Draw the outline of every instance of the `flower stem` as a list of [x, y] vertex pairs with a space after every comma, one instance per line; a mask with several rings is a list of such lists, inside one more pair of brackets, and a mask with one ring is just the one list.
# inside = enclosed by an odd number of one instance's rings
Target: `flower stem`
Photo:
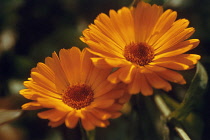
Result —
[[88, 138], [86, 130], [84, 129], [82, 125], [81, 120], [79, 122], [80, 132], [82, 136], [82, 139], [80, 140], [89, 140], [89, 138]]
[[137, 5], [141, 0], [133, 0], [133, 3], [132, 1], [131, 6], [136, 7]]
[[[154, 101], [155, 101], [159, 109], [162, 113], [164, 117], [168, 118], [171, 112], [171, 111], [164, 101], [162, 97], [158, 94], [157, 93], [154, 97]], [[191, 140], [188, 135], [184, 130], [179, 123], [174, 121], [170, 121], [169, 123], [172, 123], [174, 127], [175, 130], [182, 140]]]

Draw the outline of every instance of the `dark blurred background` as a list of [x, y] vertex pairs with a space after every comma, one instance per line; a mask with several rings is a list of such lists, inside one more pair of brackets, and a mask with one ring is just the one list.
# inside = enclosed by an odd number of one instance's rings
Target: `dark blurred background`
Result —
[[[79, 40], [83, 30], [94, 20], [99, 13], [108, 13], [109, 9], [119, 9], [123, 6], [129, 6], [132, 2], [132, 0], [0, 0], [0, 109], [0, 119], [4, 120], [6, 118], [1, 116], [2, 113], [7, 113], [6, 109], [11, 110], [20, 109], [20, 105], [28, 101], [18, 94], [18, 91], [23, 88], [23, 81], [29, 77], [31, 68], [35, 67], [37, 62], [44, 62], [45, 57], [50, 56], [54, 51], [58, 52], [62, 48], [68, 48], [75, 46], [82, 48], [87, 46]], [[196, 31], [192, 38], [198, 38], [201, 42], [198, 48], [195, 49], [191, 52], [199, 54], [202, 56], [201, 62], [209, 73], [210, 71], [210, 18], [210, 1], [206, 0], [144, 0], [152, 4], [163, 4], [166, 9], [170, 8], [178, 12], [178, 18], [185, 18], [190, 20], [190, 26], [195, 27]], [[60, 134], [56, 130], [58, 129], [52, 129], [47, 126], [47, 121], [39, 119], [36, 115], [37, 111], [31, 111], [29, 112], [25, 112], [18, 118], [11, 123], [7, 123], [0, 126], [0, 140], [60, 140], [61, 138]], [[210, 111], [209, 106], [210, 98], [208, 90], [205, 96], [202, 119], [205, 125], [202, 133], [202, 139], [208, 139], [209, 135]]]

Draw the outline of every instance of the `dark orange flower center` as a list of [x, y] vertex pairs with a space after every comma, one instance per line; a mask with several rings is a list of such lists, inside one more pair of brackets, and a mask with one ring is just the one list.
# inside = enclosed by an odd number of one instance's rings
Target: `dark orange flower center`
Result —
[[93, 98], [94, 94], [91, 88], [88, 86], [84, 84], [79, 84], [77, 85], [69, 86], [65, 92], [64, 93], [62, 97], [63, 102], [69, 106], [73, 108], [78, 110], [87, 106], [91, 104], [91, 102], [95, 99]]
[[125, 46], [124, 52], [124, 56], [126, 59], [127, 60], [138, 65], [142, 66], [146, 65], [151, 62], [152, 62], [152, 61], [154, 57], [154, 52], [151, 46], [150, 46], [145, 43], [132, 43], [129, 45]]

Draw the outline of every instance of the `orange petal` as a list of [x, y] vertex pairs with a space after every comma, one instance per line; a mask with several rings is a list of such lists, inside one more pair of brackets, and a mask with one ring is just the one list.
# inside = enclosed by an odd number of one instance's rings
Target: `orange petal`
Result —
[[40, 106], [42, 105], [37, 102], [28, 102], [30, 103], [26, 103], [21, 106], [23, 110], [35, 110], [43, 108], [44, 107]]
[[110, 65], [112, 67], [122, 67], [128, 65], [132, 64], [128, 61], [124, 59], [120, 58], [105, 58], [106, 63]]
[[46, 89], [51, 91], [55, 91], [56, 88], [54, 83], [52, 82], [44, 76], [39, 73], [35, 72], [32, 72], [31, 75], [32, 79], [41, 86]]
[[[98, 19], [94, 21], [96, 22], [94, 22], [101, 31], [104, 31], [105, 34], [111, 38], [109, 39], [111, 39], [116, 43], [117, 43], [119, 47], [122, 46], [126, 45], [125, 44], [124, 40], [121, 37], [118, 32], [116, 28], [116, 25], [112, 22], [114, 22], [112, 17], [110, 14], [110, 19], [106, 14], [102, 13], [96, 18]], [[113, 11], [116, 13], [114, 10], [110, 10], [110, 12]]]
[[53, 82], [55, 81], [55, 76], [53, 71], [51, 71], [53, 70], [49, 68], [46, 64], [42, 63], [38, 63], [36, 68], [41, 75], [43, 75], [48, 79]]
[[189, 22], [189, 21], [185, 19], [182, 19], [175, 21], [168, 31], [159, 38], [158, 39], [155, 43], [155, 44], [151, 45], [154, 47], [155, 51], [156, 55], [157, 54], [162, 51], [168, 48], [170, 48], [170, 46], [172, 46], [179, 42], [185, 40], [189, 35], [187, 34], [193, 35], [191, 34], [195, 31], [193, 30], [195, 29], [191, 28], [184, 29], [188, 26]]
[[[98, 85], [99, 87], [100, 85], [101, 84], [105, 81], [109, 82], [107, 80], [107, 78], [110, 73], [112, 69], [98, 69], [97, 72], [98, 70], [97, 74], [93, 73], [94, 77], [93, 75], [94, 78], [91, 78], [92, 82], [92, 88], [93, 90], [97, 89]], [[113, 86], [114, 85], [110, 86], [113, 87]], [[98, 68], [93, 68], [96, 69]], [[110, 82], [109, 84], [111, 84]]]
[[147, 68], [153, 71], [158, 74], [158, 75], [166, 80], [168, 80], [168, 81], [180, 84], [185, 84], [186, 82], [181, 74], [178, 73], [169, 69], [163, 68], [164, 67], [154, 66], [147, 66]]
[[[156, 60], [159, 61], [172, 61], [185, 64], [186, 65], [190, 65], [188, 66], [196, 64], [197, 62], [201, 57], [200, 55], [192, 54], [181, 54], [176, 56], [171, 57], [163, 58]], [[155, 60], [154, 62], [156, 62]]]
[[200, 41], [197, 39], [193, 39], [189, 40], [186, 41], [182, 42], [181, 42], [173, 46], [168, 49], [164, 50], [166, 51], [161, 52], [161, 54], [154, 56], [156, 57], [152, 60], [155, 60], [162, 57], [170, 57], [178, 55], [186, 52], [198, 46], [198, 45]]
[[175, 20], [177, 16], [177, 12], [173, 11], [169, 9], [165, 11], [160, 17], [156, 23], [151, 34], [151, 37], [147, 40], [148, 44], [152, 46], [163, 34], [165, 34], [166, 31], [171, 27]]
[[141, 92], [144, 96], [148, 96], [153, 94], [153, 90], [151, 86], [148, 82], [147, 79], [146, 79], [144, 74], [140, 73], [139, 77], [140, 75], [140, 78], [139, 78], [141, 85]]
[[94, 107], [91, 111], [92, 114], [99, 119], [104, 120], [109, 119], [111, 116], [111, 114], [107, 111], [95, 108]]
[[105, 94], [103, 94], [103, 95], [98, 97], [97, 95], [97, 98], [110, 99], [115, 99], [119, 98], [124, 94], [124, 90], [122, 89], [123, 90], [118, 89], [116, 90], [114, 89], [109, 92]]
[[133, 79], [134, 73], [134, 69], [135, 69], [137, 68], [133, 65], [131, 65], [118, 69], [122, 72], [119, 74], [119, 79], [125, 83], [130, 83]]
[[55, 109], [51, 109], [46, 111], [40, 112], [39, 111], [38, 116], [43, 119], [49, 119], [51, 121], [55, 122], [60, 120], [64, 118], [67, 113], [65, 112], [60, 111]]
[[171, 90], [172, 88], [170, 84], [166, 81], [160, 77], [155, 73], [154, 72], [149, 70], [150, 69], [145, 69], [144, 72], [144, 74], [147, 80], [150, 84], [151, 85], [155, 88], [159, 89], [163, 89], [167, 91]]
[[86, 83], [87, 80], [90, 76], [90, 74], [93, 68], [93, 64], [90, 59], [90, 58], [94, 56], [89, 52], [88, 53], [87, 49], [83, 49], [82, 53], [81, 54], [81, 71], [80, 69], [81, 73], [78, 75], [80, 75], [81, 83]]
[[117, 112], [122, 109], [123, 105], [118, 103], [114, 103], [114, 104], [110, 106], [111, 107], [104, 109], [106, 110], [110, 112], [110, 113], [113, 112]]
[[139, 73], [136, 72], [137, 70], [136, 71], [135, 69], [135, 74], [131, 83], [129, 83], [128, 88], [129, 93], [132, 94], [138, 94], [141, 90], [141, 82], [140, 84], [141, 80], [140, 78], [141, 78]]
[[93, 125], [93, 123], [87, 119], [89, 118], [86, 117], [86, 113], [84, 112], [83, 112], [85, 117], [80, 119], [82, 120], [81, 121], [83, 126], [85, 130], [89, 131], [95, 129], [95, 125]]
[[79, 120], [79, 118], [80, 117], [76, 116], [75, 111], [70, 111], [72, 112], [68, 113], [67, 117], [66, 115], [65, 123], [68, 128], [72, 128], [76, 127], [77, 124]]
[[105, 58], [91, 58], [92, 61], [96, 67], [104, 69], [112, 67], [108, 64], [107, 63], [104, 59]]
[[180, 62], [168, 61], [162, 61], [158, 62], [156, 61], [149, 64], [151, 65], [155, 65], [167, 68], [177, 70], [186, 70], [191, 68], [191, 67], [185, 64], [179, 63]]
[[68, 80], [64, 72], [62, 67], [61, 66], [59, 58], [56, 53], [53, 53], [52, 56], [53, 59], [51, 63], [48, 62], [50, 66], [53, 70], [55, 74], [55, 81], [56, 87], [61, 94], [62, 92], [62, 91], [66, 89], [69, 84]]
[[[199, 40], [195, 39], [191, 41], [190, 42], [189, 40], [178, 44], [175, 46], [170, 48], [170, 49], [165, 51], [165, 52], [155, 56], [156, 57], [152, 60], [162, 59], [160, 58], [167, 57], [171, 57], [179, 55], [184, 53], [194, 48], [199, 44]], [[189, 42], [191, 43], [189, 45], [188, 41]]]
[[120, 79], [118, 78], [120, 73], [122, 72], [118, 70], [120, 69], [117, 70], [115, 71], [109, 75], [107, 79], [108, 79], [108, 81], [114, 84], [116, 84], [120, 82]]
[[50, 125], [48, 126], [55, 127], [59, 126], [64, 123], [65, 119], [66, 118], [62, 118], [61, 120], [55, 122], [51, 121], [47, 124]]
[[123, 114], [120, 112], [112, 112], [112, 114], [111, 118], [114, 119], [118, 118]]
[[91, 104], [92, 107], [101, 108], [106, 108], [110, 106], [114, 103], [114, 99], [110, 99], [104, 100], [103, 98], [99, 98], [99, 97], [95, 99]]
[[102, 95], [108, 92], [113, 89], [116, 85], [109, 83], [110, 82], [106, 80], [104, 81], [98, 85], [95, 89], [93, 89], [95, 94], [94, 97], [97, 97]]
[[38, 103], [40, 103], [43, 107], [48, 108], [57, 108], [55, 109], [65, 112], [74, 110], [67, 105], [62, 102], [62, 100], [60, 100], [48, 97], [48, 98], [46, 97], [44, 98], [39, 98], [37, 99]]
[[161, 41], [159, 45], [158, 43], [157, 46], [160, 46], [155, 50], [155, 54], [159, 54], [165, 51], [166, 49], [171, 48], [176, 45], [180, 42], [181, 42], [187, 39], [195, 32], [194, 28], [189, 28], [185, 29], [178, 34], [172, 32], [170, 36], [172, 38], [168, 38], [168, 40], [165, 39]]
[[148, 39], [149, 35], [150, 36], [153, 29], [158, 19], [162, 13], [163, 12], [163, 8], [161, 6], [153, 5], [151, 6], [150, 4], [142, 2], [139, 2], [137, 6], [134, 11], [133, 16], [134, 14], [134, 20], [135, 32], [136, 42], [143, 42]]
[[25, 81], [24, 83], [25, 87], [29, 88], [31, 90], [26, 90], [20, 91], [23, 92], [23, 91], [25, 92], [27, 91], [29, 95], [31, 91], [31, 95], [33, 95], [33, 94], [38, 92], [39, 94], [43, 94], [43, 95], [56, 98], [60, 99], [61, 97], [55, 90], [54, 88], [54, 91], [51, 87], [51, 89], [46, 89], [46, 88], [41, 86], [34, 82], [29, 81]]
[[88, 120], [89, 121], [94, 125], [100, 127], [106, 127], [106, 123], [104, 123], [104, 121], [99, 119], [90, 113], [86, 113], [86, 116]]

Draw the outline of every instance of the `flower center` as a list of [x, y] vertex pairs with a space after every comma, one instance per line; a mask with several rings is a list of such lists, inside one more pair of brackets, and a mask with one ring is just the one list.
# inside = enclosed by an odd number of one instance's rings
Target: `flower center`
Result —
[[62, 97], [63, 102], [69, 106], [73, 108], [78, 110], [87, 106], [91, 104], [91, 102], [95, 99], [93, 98], [94, 94], [91, 88], [88, 86], [84, 84], [79, 85], [79, 84], [77, 85], [69, 86], [65, 92], [64, 93]]
[[129, 45], [125, 46], [124, 52], [124, 56], [126, 59], [127, 60], [138, 65], [142, 66], [146, 65], [151, 62], [152, 62], [152, 61], [154, 57], [154, 52], [152, 48], [150, 47], [152, 46], [150, 46], [145, 43], [132, 43]]

